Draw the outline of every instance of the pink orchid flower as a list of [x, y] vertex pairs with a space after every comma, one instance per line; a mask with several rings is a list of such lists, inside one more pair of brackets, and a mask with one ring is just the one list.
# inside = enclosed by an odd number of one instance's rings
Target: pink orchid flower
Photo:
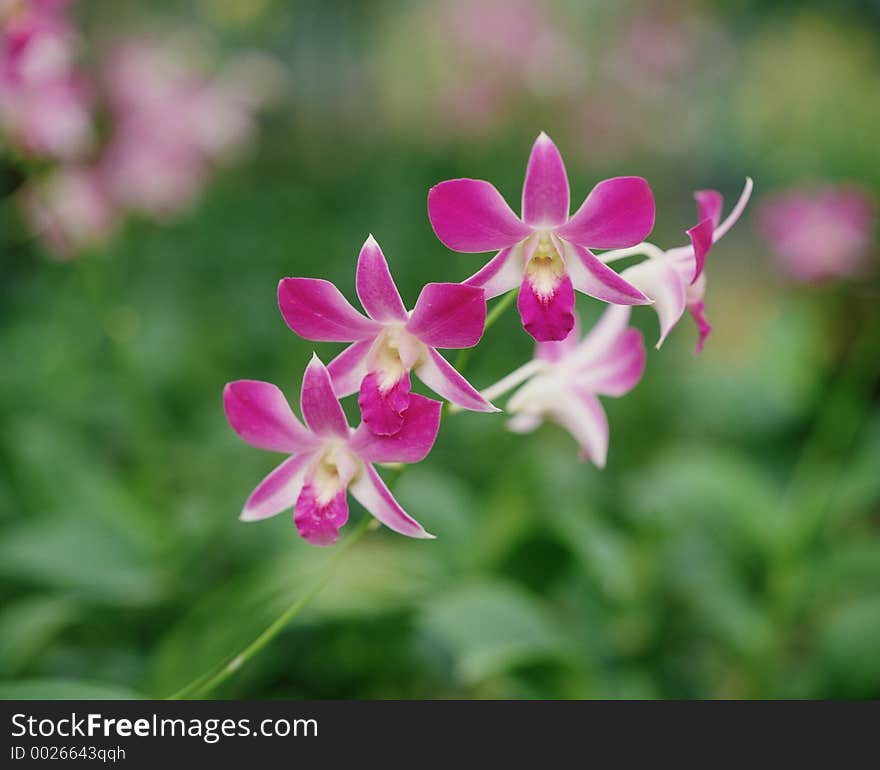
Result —
[[837, 186], [830, 185], [819, 188], [799, 187], [779, 192], [762, 201], [759, 216], [759, 225], [763, 236], [773, 248], [782, 269], [795, 280], [803, 282], [815, 282], [856, 276], [865, 272], [868, 266], [875, 216], [875, 201], [869, 191], [856, 186]]
[[284, 278], [278, 286], [278, 306], [289, 327], [301, 337], [314, 341], [353, 343], [329, 364], [336, 394], [340, 397], [359, 391], [359, 402], [364, 422], [378, 435], [394, 435], [402, 426], [411, 403], [411, 370], [438, 395], [467, 409], [487, 412], [498, 411], [437, 352], [436, 348], [465, 348], [475, 346], [481, 337], [487, 316], [483, 289], [454, 283], [430, 283], [423, 288], [412, 312], [406, 311], [381, 248], [371, 235], [361, 248], [356, 271], [357, 294], [369, 317], [358, 312], [330, 281], [310, 278]]
[[609, 303], [625, 305], [650, 303], [650, 299], [593, 255], [590, 248], [607, 249], [631, 246], [641, 241], [652, 230], [655, 210], [652, 192], [643, 177], [617, 177], [598, 183], [575, 214], [569, 217], [569, 187], [565, 167], [557, 148], [546, 134], [540, 133], [530, 154], [522, 195], [522, 220], [513, 212], [493, 185], [484, 180], [456, 179], [439, 183], [428, 192], [428, 208], [431, 224], [439, 239], [450, 249], [462, 252], [501, 251], [483, 268], [464, 283], [485, 288], [487, 300], [519, 286], [518, 307], [526, 331], [539, 341], [565, 340], [574, 325], [575, 290]]
[[580, 341], [577, 328], [563, 341], [537, 343], [535, 359], [485, 392], [507, 390], [525, 380], [524, 384], [511, 396], [507, 404], [507, 411], [514, 414], [507, 426], [516, 433], [532, 432], [545, 420], [556, 422], [573, 436], [580, 446], [582, 458], [590, 460], [600, 468], [605, 465], [609, 440], [609, 429], [607, 417], [597, 397], [601, 395], [619, 397], [632, 390], [644, 374], [646, 356], [642, 333], [628, 325], [631, 310], [627, 307], [613, 306], [607, 309], [587, 335]]
[[658, 349], [687, 310], [695, 320], [698, 330], [697, 353], [701, 352], [712, 329], [706, 318], [704, 301], [706, 278], [703, 271], [706, 257], [714, 243], [721, 239], [737, 221], [747, 205], [752, 189], [752, 179], [747, 179], [744, 189], [735, 207], [725, 221], [721, 223], [723, 200], [721, 194], [714, 190], [697, 191], [694, 195], [698, 210], [698, 224], [686, 231], [692, 244], [663, 251], [651, 243], [643, 243], [629, 249], [607, 252], [602, 255], [603, 260], [611, 261], [636, 254], [647, 254], [648, 259], [623, 271], [621, 275], [653, 300], [660, 324], [660, 335], [656, 345]]
[[224, 390], [224, 406], [229, 423], [238, 435], [248, 443], [262, 449], [291, 454], [256, 487], [248, 499], [241, 515], [243, 521], [261, 520], [293, 507], [295, 524], [301, 536], [313, 545], [330, 545], [337, 541], [340, 529], [348, 519], [347, 490], [378, 520], [394, 531], [415, 538], [433, 538], [400, 507], [374, 468], [372, 463], [397, 462], [413, 463], [422, 460], [432, 448], [439, 426], [441, 403], [418, 395], [412, 395], [403, 426], [394, 437], [377, 436], [362, 423], [355, 431], [351, 429], [334, 391], [328, 370], [315, 355], [304, 373], [301, 392], [301, 409], [306, 427], [295, 417], [281, 391], [270, 383], [246, 380], [229, 383]]

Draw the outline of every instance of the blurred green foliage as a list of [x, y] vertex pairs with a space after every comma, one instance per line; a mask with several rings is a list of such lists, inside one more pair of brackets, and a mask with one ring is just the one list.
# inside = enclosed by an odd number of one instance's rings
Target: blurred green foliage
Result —
[[[106, 249], [69, 264], [51, 261], [3, 203], [0, 321], [0, 697], [167, 696], [244, 646], [307, 587], [329, 555], [300, 541], [288, 515], [248, 526], [236, 520], [242, 501], [277, 459], [243, 445], [227, 428], [219, 399], [224, 382], [241, 377], [274, 381], [296, 402], [300, 372], [313, 347], [288, 331], [274, 306], [276, 281], [284, 275], [315, 275], [334, 281], [353, 299], [353, 260], [368, 231], [380, 240], [407, 303], [428, 280], [461, 280], [480, 266], [482, 258], [450, 253], [435, 240], [426, 217], [425, 191], [440, 179], [466, 175], [493, 180], [515, 202], [528, 149], [538, 130], [561, 135], [576, 200], [604, 173], [643, 173], [659, 198], [656, 243], [676, 245], [691, 222], [690, 191], [712, 184], [733, 200], [746, 173], [762, 188], [803, 178], [847, 178], [880, 187], [876, 157], [878, 41], [849, 9], [838, 13], [752, 3], [747, 14], [701, 3], [681, 4], [676, 13], [709, 21], [722, 33], [728, 58], [712, 91], [677, 94], [703, 121], [697, 143], [668, 153], [631, 139], [619, 161], [573, 131], [564, 119], [574, 105], [516, 109], [517, 118], [476, 136], [427, 141], [418, 126], [386, 125], [377, 88], [361, 82], [377, 46], [409, 3], [264, 3], [236, 15], [232, 3], [164, 4], [167, 12], [210, 27], [230, 46], [264, 46], [290, 70], [290, 98], [266, 120], [254, 152], [221, 175], [192, 214], [166, 227], [134, 221]], [[708, 309], [716, 331], [700, 359], [691, 354], [696, 332], [683, 321], [661, 352], [650, 350], [646, 377], [632, 395], [606, 403], [613, 432], [607, 470], [579, 463], [572, 440], [552, 425], [524, 438], [505, 433], [503, 415], [461, 414], [445, 418], [434, 453], [401, 476], [395, 494], [438, 540], [413, 542], [385, 531], [371, 533], [350, 552], [330, 584], [287, 631], [217, 692], [223, 698], [449, 697], [880, 697], [880, 415], [877, 406], [880, 336], [877, 283], [800, 290], [781, 281], [745, 219], [710, 256]], [[530, 357], [531, 347], [513, 311], [492, 328], [469, 360], [469, 377], [484, 387]], [[397, 73], [419, 88], [419, 61], [398, 61]], [[563, 3], [553, 7], [588, 30], [586, 11]], [[656, 319], [647, 309], [634, 315], [651, 342]], [[599, 304], [578, 298], [584, 317], [596, 317]], [[14, 189], [18, 178], [4, 168], [3, 190]], [[340, 347], [318, 345], [326, 362]]]

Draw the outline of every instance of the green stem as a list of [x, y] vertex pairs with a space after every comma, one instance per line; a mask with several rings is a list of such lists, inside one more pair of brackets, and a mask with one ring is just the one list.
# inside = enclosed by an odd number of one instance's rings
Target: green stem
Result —
[[201, 676], [165, 699], [178, 700], [194, 696], [203, 696], [215, 689], [223, 683], [266, 646], [310, 603], [331, 580], [340, 561], [374, 524], [375, 520], [366, 515], [344, 542], [336, 548], [322, 573], [308, 589], [251, 642], [214, 673], [209, 673]]

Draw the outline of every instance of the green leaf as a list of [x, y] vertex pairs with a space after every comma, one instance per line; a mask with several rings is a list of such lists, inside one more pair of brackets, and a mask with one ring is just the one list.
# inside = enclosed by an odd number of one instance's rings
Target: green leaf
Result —
[[453, 653], [460, 677], [471, 684], [520, 665], [551, 659], [562, 659], [566, 655], [568, 643], [559, 627], [534, 598], [510, 585], [498, 582], [473, 585], [439, 597], [426, 604], [421, 621], [425, 631], [436, 638]]
[[824, 618], [819, 629], [819, 654], [824, 663], [823, 667], [827, 678], [835, 689], [835, 693], [847, 697], [875, 697], [880, 684], [880, 599], [875, 596], [851, 601], [839, 605]]
[[17, 580], [44, 586], [57, 587], [95, 602], [127, 606], [149, 604], [159, 597], [159, 578], [149, 557], [121, 531], [89, 521], [90, 527], [76, 518], [57, 516], [26, 523], [6, 532], [0, 544], [0, 574]]
[[15, 673], [39, 654], [55, 635], [76, 617], [77, 611], [76, 603], [64, 598], [39, 596], [26, 598], [7, 605], [0, 614], [0, 672], [7, 674]]

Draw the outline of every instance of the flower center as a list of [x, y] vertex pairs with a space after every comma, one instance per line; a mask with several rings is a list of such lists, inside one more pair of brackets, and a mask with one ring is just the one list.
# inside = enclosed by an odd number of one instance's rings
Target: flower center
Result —
[[318, 457], [313, 467], [310, 482], [314, 489], [317, 503], [322, 506], [326, 505], [338, 495], [342, 490], [346, 488], [358, 469], [356, 461], [348, 450], [341, 444], [329, 444]]
[[525, 269], [525, 274], [532, 286], [535, 293], [544, 298], [552, 296], [559, 281], [565, 272], [565, 266], [553, 240], [548, 232], [543, 232], [538, 235], [537, 245]]
[[394, 386], [401, 378], [407, 372], [422, 359], [424, 352], [424, 345], [416, 338], [399, 325], [388, 325], [377, 338], [369, 354], [368, 361], [369, 370], [378, 373], [378, 385], [381, 390], [386, 391]]

